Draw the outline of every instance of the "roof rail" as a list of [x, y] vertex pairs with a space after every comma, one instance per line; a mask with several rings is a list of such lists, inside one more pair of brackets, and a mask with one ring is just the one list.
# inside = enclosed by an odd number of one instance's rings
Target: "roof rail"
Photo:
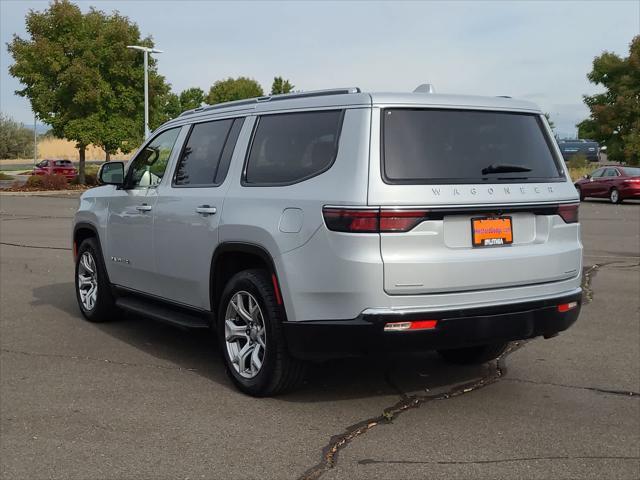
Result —
[[291, 99], [346, 94], [361, 93], [360, 87], [352, 87], [350, 88], [341, 88], [289, 93], [283, 94], [271, 95], [235, 101], [228, 102], [212, 105], [207, 105], [183, 112], [178, 117], [182, 117], [187, 115], [231, 107], [242, 106], [273, 101], [287, 100]]

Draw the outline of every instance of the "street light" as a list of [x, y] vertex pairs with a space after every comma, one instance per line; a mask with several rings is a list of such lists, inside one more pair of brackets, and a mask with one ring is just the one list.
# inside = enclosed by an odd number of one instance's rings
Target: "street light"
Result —
[[144, 94], [145, 114], [144, 118], [145, 130], [145, 139], [149, 137], [150, 133], [149, 124], [149, 113], [148, 90], [148, 54], [153, 53], [163, 53], [163, 51], [152, 48], [141, 46], [127, 46], [128, 49], [132, 49], [142, 51], [144, 54]]

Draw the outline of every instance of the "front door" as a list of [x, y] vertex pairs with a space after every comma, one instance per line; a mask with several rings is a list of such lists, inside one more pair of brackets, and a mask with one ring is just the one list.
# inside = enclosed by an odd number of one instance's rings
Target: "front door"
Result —
[[154, 230], [157, 282], [162, 285], [164, 298], [188, 306], [206, 310], [210, 309], [210, 273], [212, 256], [218, 243], [218, 228], [222, 212], [224, 196], [232, 179], [227, 180], [227, 175], [238, 137], [244, 122], [243, 118], [230, 118], [196, 124], [192, 126], [177, 160], [173, 175], [157, 188], [157, 199], [154, 210]]
[[128, 170], [123, 188], [119, 189], [109, 201], [109, 209], [105, 260], [111, 283], [149, 294], [160, 295], [155, 277], [153, 249], [153, 211], [156, 201], [155, 190], [161, 181], [172, 153], [180, 128], [174, 128], [156, 135], [134, 158]]

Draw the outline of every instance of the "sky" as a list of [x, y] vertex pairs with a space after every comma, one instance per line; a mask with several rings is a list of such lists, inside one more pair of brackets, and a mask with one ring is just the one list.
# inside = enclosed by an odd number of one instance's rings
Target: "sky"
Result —
[[[575, 124], [589, 115], [581, 97], [601, 90], [586, 79], [594, 57], [606, 50], [627, 57], [630, 40], [640, 33], [640, 0], [614, 1], [514, 1], [312, 2], [236, 2], [159, 0], [99, 1], [75, 1], [84, 12], [92, 6], [107, 12], [117, 10], [138, 24], [143, 36], [152, 35], [157, 48], [164, 50], [158, 57], [158, 68], [176, 92], [195, 86], [207, 91], [216, 80], [243, 75], [256, 79], [268, 93], [274, 76], [279, 75], [289, 79], [300, 90], [358, 86], [365, 91], [411, 91], [419, 84], [432, 82], [437, 92], [479, 95], [507, 95], [532, 101], [550, 114], [560, 136], [572, 136], [576, 134]], [[15, 33], [25, 38], [24, 18], [29, 9], [47, 9], [48, 1], [0, 0], [0, 111], [25, 124], [34, 123], [29, 101], [13, 94], [21, 85], [7, 73], [12, 60], [5, 47]]]

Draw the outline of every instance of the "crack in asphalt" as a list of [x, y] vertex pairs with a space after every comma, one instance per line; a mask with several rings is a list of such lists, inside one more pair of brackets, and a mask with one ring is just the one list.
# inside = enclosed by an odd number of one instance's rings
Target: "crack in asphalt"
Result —
[[499, 459], [467, 461], [422, 461], [400, 460], [386, 460], [364, 459], [358, 461], [359, 465], [382, 464], [410, 464], [452, 465], [463, 465], [492, 464], [514, 462], [523, 462], [549, 460], [639, 460], [640, 457], [634, 456], [541, 456], [539, 457], [522, 457]]
[[43, 249], [54, 250], [60, 250], [69, 251], [72, 249], [69, 247], [61, 247], [45, 246], [41, 246], [22, 244], [15, 243], [9, 242], [0, 242], [1, 245], [11, 246], [25, 248]]
[[640, 397], [640, 392], [618, 389], [608, 389], [596, 387], [591, 387], [548, 382], [544, 382], [511, 377], [509, 378], [505, 378], [505, 381], [543, 385], [562, 387], [566, 388], [592, 391], [607, 394], [629, 397]]
[[583, 268], [583, 273], [581, 286], [583, 291], [583, 304], [585, 305], [593, 301], [593, 290], [591, 285], [593, 279], [597, 272], [600, 267], [606, 264], [594, 264], [594, 265]]
[[[385, 372], [385, 381], [401, 398], [399, 402], [383, 410], [382, 414], [359, 422], [347, 427], [343, 433], [331, 437], [329, 442], [322, 450], [321, 461], [302, 474], [298, 480], [317, 480], [325, 473], [336, 465], [339, 452], [348, 446], [353, 440], [379, 425], [389, 424], [398, 416], [406, 410], [419, 407], [427, 402], [452, 398], [474, 391], [497, 382], [506, 375], [506, 357], [522, 347], [527, 341], [513, 342], [507, 350], [496, 360], [495, 370], [478, 379], [450, 388], [447, 392], [429, 395], [408, 395], [397, 386], [392, 379], [389, 371]], [[598, 270], [623, 261], [613, 261], [589, 266], [583, 268], [583, 276], [581, 285], [583, 290], [583, 304], [587, 305], [593, 301], [594, 295], [592, 281]], [[549, 459], [586, 459], [590, 458], [599, 459], [635, 459], [639, 457], [545, 457], [535, 458], [529, 458], [466, 462], [414, 462], [419, 463], [435, 464], [494, 463], [510, 461], [525, 461]], [[567, 385], [550, 383], [547, 385], [588, 390], [608, 394], [632, 397], [640, 396], [639, 392]], [[400, 463], [402, 462], [367, 460], [358, 462], [377, 463]], [[544, 383], [515, 378], [506, 380], [529, 383]], [[634, 267], [640, 265], [622, 265], [615, 268]]]
[[[387, 408], [379, 415], [357, 423], [347, 427], [343, 433], [332, 437], [327, 445], [323, 448], [320, 462], [306, 471], [300, 476], [298, 480], [316, 480], [329, 470], [335, 466], [339, 452], [355, 439], [379, 425], [389, 424], [402, 413], [410, 409], [417, 408], [428, 402], [453, 398], [472, 392], [492, 384], [496, 382], [506, 374], [506, 357], [523, 346], [526, 341], [512, 343], [496, 361], [494, 369], [486, 375], [474, 380], [457, 385], [442, 393], [429, 395], [408, 395], [400, 390], [392, 381], [390, 385], [392, 389], [400, 393], [401, 397], [400, 401]], [[384, 378], [389, 382], [390, 376], [388, 371]]]
[[186, 368], [173, 366], [153, 364], [138, 363], [117, 361], [87, 356], [72, 355], [30, 352], [19, 350], [1, 348], [0, 352], [29, 356], [51, 358], [58, 358], [106, 363], [120, 366], [154, 368], [154, 369], [171, 370], [194, 372], [198, 370], [194, 368]]

